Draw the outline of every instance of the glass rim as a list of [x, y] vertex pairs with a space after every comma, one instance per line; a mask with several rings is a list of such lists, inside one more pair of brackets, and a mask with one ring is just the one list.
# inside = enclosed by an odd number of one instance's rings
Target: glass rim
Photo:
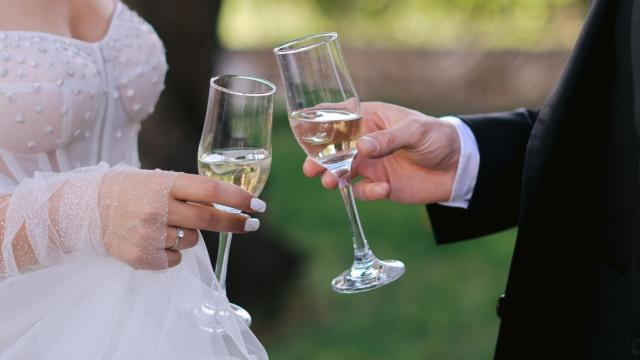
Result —
[[[265, 79], [254, 76], [244, 75], [218, 75], [210, 78], [210, 86], [220, 91], [236, 95], [247, 96], [252, 96], [256, 97], [273, 95], [276, 91], [276, 87], [274, 83]], [[228, 79], [231, 78], [235, 78], [248, 80], [260, 83], [269, 87], [269, 91], [259, 92], [244, 92], [230, 89], [221, 85], [215, 82], [221, 79]]]
[[[305, 36], [294, 39], [274, 48], [273, 50], [276, 55], [291, 54], [300, 52], [308, 50], [319, 46], [324, 45], [334, 40], [337, 40], [338, 36], [337, 32], [322, 32], [324, 33], [319, 33]], [[304, 41], [310, 40], [311, 39], [319, 38], [320, 40], [312, 43], [305, 46], [291, 48], [291, 47]]]

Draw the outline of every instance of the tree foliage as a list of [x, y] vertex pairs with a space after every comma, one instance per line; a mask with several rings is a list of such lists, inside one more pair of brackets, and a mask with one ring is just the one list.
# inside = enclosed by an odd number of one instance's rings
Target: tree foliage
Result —
[[226, 0], [223, 5], [220, 33], [225, 45], [232, 48], [245, 48], [266, 47], [293, 37], [320, 31], [338, 31], [345, 42], [361, 46], [454, 48], [461, 47], [496, 48], [524, 48], [541, 49], [570, 47], [574, 41], [588, 7], [588, 0], [231, 0]]

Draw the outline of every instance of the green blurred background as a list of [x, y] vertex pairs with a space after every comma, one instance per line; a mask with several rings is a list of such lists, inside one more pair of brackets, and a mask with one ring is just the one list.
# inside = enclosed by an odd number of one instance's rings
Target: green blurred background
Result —
[[[129, 2], [157, 28], [166, 45], [170, 67], [167, 88], [153, 120], [145, 122], [140, 145], [144, 165], [194, 172], [196, 149], [206, 104], [208, 77], [213, 73], [256, 74], [278, 82], [279, 78], [271, 48], [291, 38], [322, 31], [338, 31], [354, 80], [363, 100], [387, 100], [435, 115], [504, 110], [519, 106], [539, 107], [558, 76], [583, 22], [588, 6], [587, 0], [229, 0], [219, 1], [197, 0], [141, 0]], [[233, 243], [228, 288], [230, 298], [253, 313], [254, 330], [274, 359], [491, 359], [500, 322], [495, 313], [496, 300], [503, 291], [514, 243], [515, 230], [452, 245], [436, 247], [425, 208], [384, 202], [358, 204], [367, 237], [378, 257], [400, 259], [407, 265], [407, 272], [399, 281], [375, 291], [352, 295], [335, 294], [330, 288], [330, 280], [351, 264], [352, 248], [343, 205], [337, 192], [324, 190], [317, 179], [306, 179], [300, 171], [304, 156], [290, 133], [282, 100], [278, 96], [274, 118], [272, 173], [263, 196], [270, 205], [259, 232]], [[216, 250], [215, 234], [208, 239], [210, 249]]]
[[[396, 282], [371, 292], [349, 295], [335, 294], [330, 288], [330, 280], [348, 267], [353, 258], [351, 241], [343, 205], [338, 192], [323, 190], [318, 181], [304, 178], [299, 171], [304, 157], [287, 127], [278, 125], [274, 131], [273, 168], [266, 197], [270, 207], [268, 217], [271, 227], [294, 247], [301, 250], [306, 256], [302, 278], [291, 293], [280, 325], [256, 325], [265, 329], [265, 345], [273, 359], [485, 359], [491, 356], [499, 322], [495, 314], [495, 302], [503, 287], [513, 246], [514, 231], [510, 231], [486, 239], [455, 245], [436, 247], [424, 208], [384, 202], [358, 204], [363, 225], [373, 249], [379, 257], [401, 259], [407, 267], [405, 275]], [[287, 123], [280, 113], [275, 120], [281, 124]], [[272, 334], [269, 328], [279, 330]]]
[[284, 41], [294, 36], [324, 31], [338, 31], [348, 45], [363, 46], [373, 45], [396, 48], [403, 47], [458, 48], [462, 47], [542, 49], [571, 47], [585, 13], [586, 0], [228, 0], [223, 2], [218, 30], [223, 44], [230, 49], [259, 48]]

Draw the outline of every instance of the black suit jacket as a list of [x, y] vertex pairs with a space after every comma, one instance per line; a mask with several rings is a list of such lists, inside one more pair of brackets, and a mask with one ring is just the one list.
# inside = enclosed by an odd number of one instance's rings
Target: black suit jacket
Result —
[[540, 111], [518, 110], [514, 112], [466, 116], [462, 116], [475, 135], [480, 150], [480, 168], [472, 199], [467, 210], [431, 205], [428, 209], [437, 242], [446, 243], [476, 237], [517, 225], [519, 229], [505, 294], [500, 306], [501, 324], [496, 351], [496, 359], [640, 359], [640, 172], [639, 152], [640, 120], [640, 0], [595, 0], [577, 43], [560, 80]]

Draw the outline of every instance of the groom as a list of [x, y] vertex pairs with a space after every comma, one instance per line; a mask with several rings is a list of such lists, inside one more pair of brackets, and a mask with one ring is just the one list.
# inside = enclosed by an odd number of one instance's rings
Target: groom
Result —
[[[594, 0], [583, 30], [560, 81], [540, 111], [519, 110], [511, 112], [438, 119], [407, 109], [384, 103], [363, 103], [366, 136], [358, 141], [359, 155], [353, 165], [355, 174], [365, 179], [355, 186], [357, 197], [366, 200], [387, 198], [398, 202], [427, 204], [437, 242], [442, 244], [476, 237], [515, 226], [519, 229], [505, 294], [499, 300], [498, 311], [502, 320], [495, 356], [500, 359], [640, 359], [640, 0]], [[308, 176], [320, 175], [325, 170], [308, 159], [303, 169]], [[336, 179], [326, 172], [321, 177], [325, 187], [336, 187]]]

